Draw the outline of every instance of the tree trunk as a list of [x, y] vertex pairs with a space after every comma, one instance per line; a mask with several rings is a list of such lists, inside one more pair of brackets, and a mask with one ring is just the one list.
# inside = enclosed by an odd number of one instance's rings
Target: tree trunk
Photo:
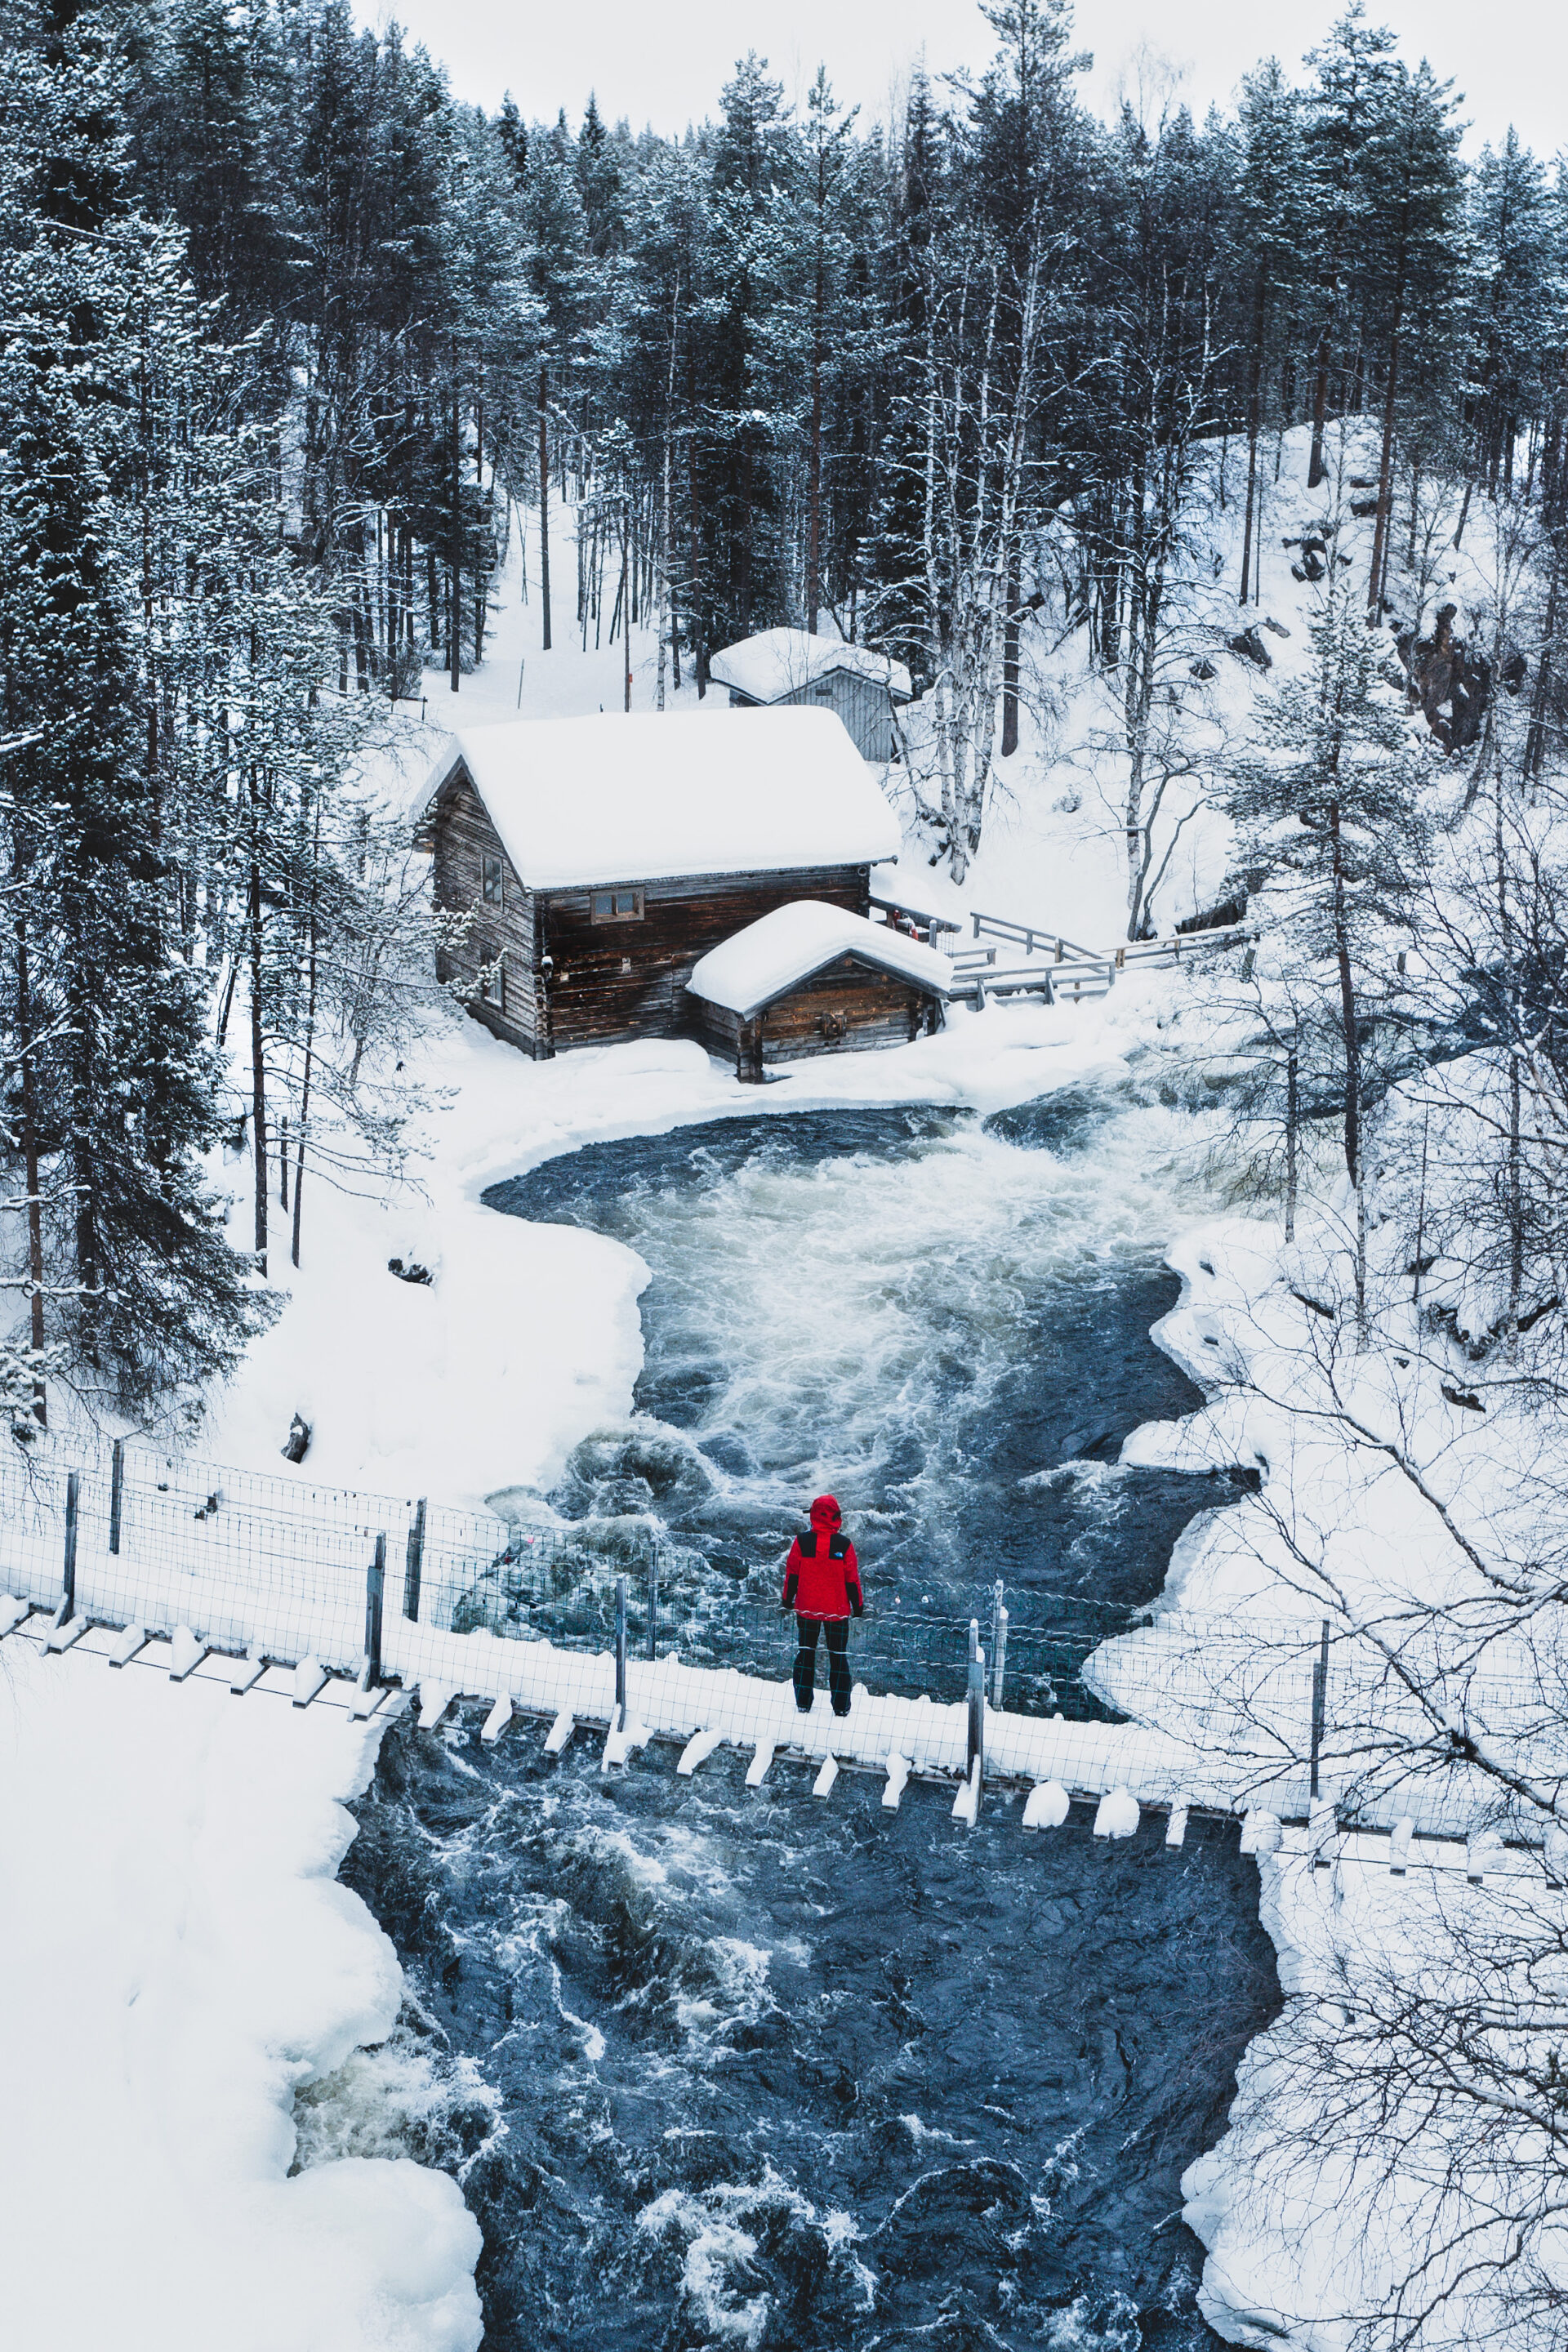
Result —
[[462, 625], [461, 599], [462, 553], [460, 456], [460, 416], [456, 353], [454, 342], [450, 446], [450, 483], [451, 512], [449, 554], [449, 614], [447, 628], [450, 690], [457, 695], [460, 688]]
[[737, 572], [739, 625], [742, 636], [751, 631], [752, 578], [752, 516], [753, 488], [753, 456], [748, 429], [743, 427], [740, 457], [741, 477], [741, 510]]
[[1265, 321], [1265, 278], [1260, 268], [1255, 283], [1253, 345], [1249, 371], [1247, 414], [1247, 466], [1242, 563], [1238, 604], [1245, 606], [1252, 582], [1251, 567], [1253, 531], [1258, 505], [1257, 467]]
[[318, 796], [313, 824], [311, 894], [309, 920], [309, 940], [306, 1011], [306, 1037], [296, 1159], [291, 1242], [291, 1262], [297, 1270], [300, 1262], [301, 1199], [312, 1073], [318, 975], [318, 903], [320, 860], [321, 802]]
[[689, 611], [693, 637], [692, 651], [699, 700], [705, 698], [708, 684], [708, 640], [702, 589], [698, 449], [696, 425], [696, 380], [695, 359], [689, 346], [688, 369], [688, 405], [690, 420], [689, 453]]
[[1326, 323], [1320, 336], [1314, 361], [1314, 383], [1311, 438], [1308, 483], [1309, 489], [1321, 486], [1326, 475], [1323, 453], [1327, 413], [1329, 370], [1329, 330]]
[[539, 376], [538, 441], [541, 539], [541, 582], [542, 614], [542, 650], [550, 650], [552, 646], [552, 623], [549, 536], [549, 466], [547, 402], [547, 371], [542, 364]]
[[1374, 625], [1381, 617], [1384, 572], [1387, 559], [1392, 520], [1392, 490], [1394, 415], [1401, 344], [1399, 319], [1402, 307], [1401, 290], [1396, 290], [1394, 321], [1391, 328], [1382, 436], [1377, 511], [1368, 586], [1368, 619]]
[[1299, 1048], [1292, 1043], [1287, 1060], [1286, 1151], [1287, 1165], [1285, 1239], [1288, 1245], [1294, 1243], [1298, 1189], [1299, 1117]]
[[[45, 1342], [44, 1303], [44, 1257], [37, 1111], [37, 1086], [34, 1069], [28, 946], [25, 915], [18, 913], [16, 919], [16, 1054], [19, 1074], [23, 1156], [26, 1195], [30, 1345], [36, 1358], [41, 1359]], [[33, 1379], [33, 1411], [39, 1426], [47, 1426], [47, 1392], [41, 1370], [36, 1365]]]
[[[624, 597], [623, 626], [624, 663], [624, 710], [628, 715], [631, 709], [632, 672], [631, 638], [631, 604], [629, 593]], [[635, 550], [628, 545], [623, 557], [623, 572], [626, 583], [629, 588], [628, 563], [635, 560]], [[628, 498], [626, 515], [626, 530], [630, 533], [632, 520]]]
[[1016, 752], [1019, 737], [1019, 715], [1018, 696], [1021, 614], [1020, 602], [1020, 554], [1016, 537], [1008, 550], [1006, 573], [1006, 601], [1003, 663], [1003, 719], [1000, 756], [1006, 758]]
[[822, 306], [821, 266], [819, 259], [817, 273], [817, 315], [812, 361], [812, 394], [808, 502], [808, 537], [806, 611], [808, 633], [816, 635], [821, 580], [822, 386], [821, 310]]
[[1340, 805], [1336, 799], [1329, 803], [1329, 827], [1331, 844], [1333, 927], [1340, 987], [1342, 1040], [1345, 1068], [1344, 1098], [1344, 1147], [1348, 1174], [1359, 1187], [1361, 1153], [1361, 1089], [1360, 1052], [1353, 976], [1351, 955]]
[[255, 1181], [255, 1252], [258, 1269], [265, 1277], [268, 1271], [268, 1200], [266, 1103], [262, 992], [261, 887], [253, 815], [253, 835], [249, 878], [250, 1040], [251, 1044], [253, 1138]]

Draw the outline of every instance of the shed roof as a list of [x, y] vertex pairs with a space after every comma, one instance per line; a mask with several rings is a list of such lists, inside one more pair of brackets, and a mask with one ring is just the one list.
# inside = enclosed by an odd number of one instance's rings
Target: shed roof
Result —
[[699, 961], [687, 984], [692, 994], [746, 1017], [847, 954], [907, 980], [930, 992], [945, 996], [952, 985], [952, 966], [942, 953], [897, 931], [847, 910], [819, 901], [797, 900], [780, 907], [744, 928]]
[[461, 768], [474, 786], [523, 886], [531, 890], [875, 863], [897, 856], [900, 835], [896, 817], [835, 712], [790, 707], [763, 713], [606, 714], [478, 727], [454, 732], [436, 761], [415, 815], [425, 814]]
[[886, 688], [895, 698], [907, 701], [911, 698], [911, 681], [908, 668], [867, 646], [787, 627], [775, 627], [747, 637], [710, 656], [710, 675], [715, 680], [765, 706], [837, 671], [847, 672]]

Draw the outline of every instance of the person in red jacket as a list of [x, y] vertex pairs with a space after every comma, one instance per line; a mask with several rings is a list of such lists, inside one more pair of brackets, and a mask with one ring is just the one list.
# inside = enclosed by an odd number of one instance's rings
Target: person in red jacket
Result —
[[835, 1497], [822, 1495], [810, 1505], [810, 1530], [795, 1539], [787, 1559], [782, 1609], [795, 1611], [799, 1639], [793, 1678], [797, 1708], [808, 1714], [813, 1705], [818, 1633], [826, 1639], [833, 1713], [843, 1717], [850, 1712], [851, 1681], [847, 1654], [848, 1615], [862, 1616], [864, 1600], [856, 1552], [842, 1528], [842, 1515]]

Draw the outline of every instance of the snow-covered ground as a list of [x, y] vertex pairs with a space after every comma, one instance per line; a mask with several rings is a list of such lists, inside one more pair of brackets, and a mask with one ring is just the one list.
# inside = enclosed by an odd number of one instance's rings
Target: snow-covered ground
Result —
[[354, 1826], [342, 1802], [368, 1783], [375, 1737], [336, 1706], [300, 1713], [279, 1699], [235, 1701], [223, 1680], [171, 1685], [167, 1674], [51, 1657], [16, 1636], [0, 1648], [0, 2302], [6, 2344], [52, 2352], [207, 2352], [216, 2342], [247, 2352], [474, 2352], [482, 2333], [472, 2274], [480, 2236], [453, 2181], [405, 2158], [327, 2160], [293, 2174], [295, 2093], [334, 2074], [358, 2045], [385, 2041], [398, 2014], [402, 1979], [392, 1946], [360, 1901], [334, 1881]]

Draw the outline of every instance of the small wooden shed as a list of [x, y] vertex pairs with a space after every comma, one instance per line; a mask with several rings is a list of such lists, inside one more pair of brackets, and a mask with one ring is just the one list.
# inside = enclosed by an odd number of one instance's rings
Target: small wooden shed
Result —
[[437, 976], [458, 987], [470, 1012], [500, 1037], [539, 1059], [574, 1045], [692, 1034], [686, 982], [702, 955], [767, 912], [807, 896], [858, 917], [869, 904], [871, 866], [897, 856], [900, 828], [872, 774], [831, 711], [795, 708], [743, 717], [722, 710], [514, 722], [464, 730], [447, 739], [416, 809], [416, 838], [433, 852], [435, 905], [444, 921]]
[[952, 971], [947, 957], [896, 929], [823, 901], [795, 901], [766, 914], [700, 960], [687, 986], [696, 1008], [695, 1031], [710, 1050], [734, 1058], [738, 1078], [760, 1083], [770, 1065], [830, 1051], [906, 1044], [942, 1026]]
[[868, 647], [792, 628], [780, 627], [755, 634], [711, 656], [710, 677], [729, 689], [731, 705], [737, 708], [801, 706], [825, 708], [837, 712], [864, 760], [885, 764], [896, 756], [894, 708], [911, 699], [911, 683], [908, 668]]

